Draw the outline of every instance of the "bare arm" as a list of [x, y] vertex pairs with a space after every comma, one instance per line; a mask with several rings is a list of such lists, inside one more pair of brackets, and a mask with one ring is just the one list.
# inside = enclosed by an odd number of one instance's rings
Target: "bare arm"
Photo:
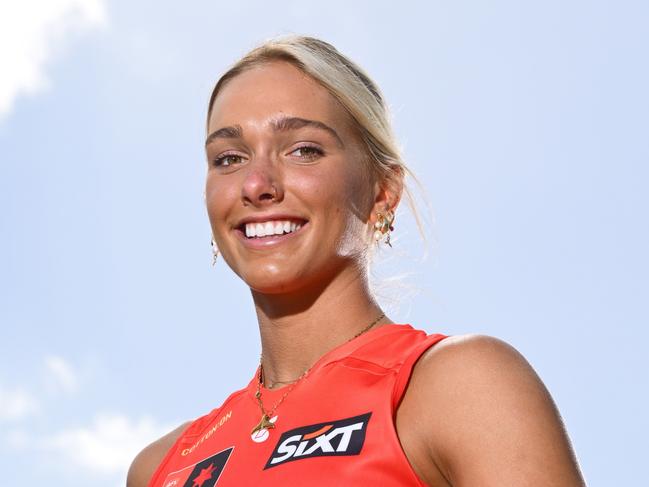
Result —
[[192, 422], [186, 422], [174, 430], [144, 448], [135, 458], [130, 466], [127, 478], [127, 487], [147, 487], [149, 482], [158, 466], [177, 439], [188, 426]]
[[515, 486], [520, 487], [581, 487], [585, 485], [560, 416], [549, 393], [530, 365], [514, 348], [495, 338], [474, 335], [446, 339], [427, 352], [417, 364], [397, 416], [397, 427], [400, 433], [402, 429], [407, 443], [403, 445], [414, 468], [429, 485], [440, 485], [440, 480], [454, 487], [476, 486], [487, 487]]

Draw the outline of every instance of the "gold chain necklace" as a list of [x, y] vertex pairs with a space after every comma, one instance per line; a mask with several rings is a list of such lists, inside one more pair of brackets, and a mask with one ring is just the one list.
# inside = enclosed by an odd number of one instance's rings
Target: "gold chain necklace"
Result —
[[[307, 376], [313, 365], [305, 370], [298, 378], [293, 381], [291, 385], [278, 401], [274, 405], [270, 411], [266, 410], [263, 404], [261, 390], [263, 383], [263, 354], [260, 358], [258, 381], [255, 397], [259, 405], [262, 415], [260, 421], [252, 430], [253, 435], [257, 432], [263, 429], [270, 429], [275, 428], [275, 424], [271, 420], [275, 412], [298, 383]], [[360, 336], [371, 329], [375, 324], [385, 316], [385, 313], [381, 313], [375, 320], [362, 330], [352, 337], [343, 343], [344, 344], [349, 342]], [[274, 383], [282, 383], [280, 380]], [[288, 383], [289, 381], [283, 382]]]

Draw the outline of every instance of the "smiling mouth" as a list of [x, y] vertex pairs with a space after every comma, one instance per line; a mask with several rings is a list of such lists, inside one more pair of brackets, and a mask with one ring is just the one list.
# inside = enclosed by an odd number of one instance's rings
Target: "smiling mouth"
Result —
[[243, 224], [236, 228], [246, 240], [266, 240], [292, 234], [300, 230], [303, 226], [307, 224], [308, 220], [272, 220], [264, 222], [251, 222]]

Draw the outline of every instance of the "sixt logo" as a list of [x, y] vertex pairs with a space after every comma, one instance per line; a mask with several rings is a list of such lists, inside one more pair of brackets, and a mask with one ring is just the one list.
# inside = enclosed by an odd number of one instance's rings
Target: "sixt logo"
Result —
[[286, 462], [320, 456], [341, 456], [356, 455], [360, 453], [364, 443], [367, 425], [372, 413], [365, 414], [340, 420], [301, 427], [285, 432], [281, 436], [264, 469], [276, 466]]

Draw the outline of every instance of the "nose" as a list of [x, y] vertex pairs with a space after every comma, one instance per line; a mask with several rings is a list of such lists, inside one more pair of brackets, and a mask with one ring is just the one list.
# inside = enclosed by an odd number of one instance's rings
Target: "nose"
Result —
[[244, 206], [248, 206], [263, 207], [282, 200], [284, 195], [280, 172], [273, 162], [266, 158], [259, 158], [250, 162], [242, 185], [241, 196]]

